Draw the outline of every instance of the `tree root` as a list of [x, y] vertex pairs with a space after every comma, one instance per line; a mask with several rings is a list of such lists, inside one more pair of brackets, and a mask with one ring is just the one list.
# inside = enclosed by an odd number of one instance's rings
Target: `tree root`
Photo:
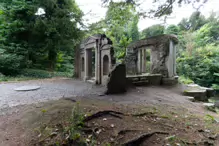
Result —
[[102, 117], [102, 116], [106, 115], [110, 115], [117, 118], [122, 119], [122, 117], [118, 115], [125, 115], [123, 113], [109, 110], [110, 111], [100, 111], [90, 116], [86, 117], [83, 121], [83, 122], [87, 122], [96, 118]]
[[155, 114], [152, 112], [144, 112], [146, 113], [133, 114], [131, 115], [134, 117], [141, 117], [151, 115]]
[[137, 146], [141, 144], [144, 140], [149, 138], [155, 134], [163, 134], [167, 135], [170, 133], [164, 132], [151, 132], [153, 133], [148, 133], [141, 135], [140, 136], [129, 141], [121, 145], [124, 146]]
[[73, 102], [77, 102], [77, 101], [71, 98], [67, 97], [66, 97], [62, 99]]
[[122, 130], [118, 132], [118, 135], [123, 135], [130, 132], [138, 132], [142, 130]]

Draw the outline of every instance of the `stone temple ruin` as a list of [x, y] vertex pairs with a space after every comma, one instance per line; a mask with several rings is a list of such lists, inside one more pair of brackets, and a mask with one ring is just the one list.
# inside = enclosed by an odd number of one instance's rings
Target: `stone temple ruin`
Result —
[[[176, 36], [172, 35], [161, 35], [145, 39], [144, 39], [131, 43], [127, 48], [125, 63], [126, 68], [123, 72], [125, 71], [125, 77], [128, 83], [132, 83], [136, 85], [141, 84], [158, 85], [165, 84], [177, 84], [178, 78], [176, 72], [176, 47], [178, 40]], [[81, 44], [76, 51], [75, 70], [75, 75], [83, 80], [91, 82], [97, 84], [108, 85], [110, 80], [110, 75], [116, 68], [116, 62], [114, 56], [114, 51], [112, 45], [112, 41], [103, 34], [100, 34], [91, 36], [85, 40]], [[119, 82], [118, 77], [116, 84], [120, 83]], [[112, 75], [115, 77], [116, 74]], [[117, 74], [119, 74], [118, 70]]]
[[111, 69], [115, 63], [114, 52], [112, 45], [112, 41], [108, 38], [107, 39], [106, 35], [98, 34], [99, 35], [95, 35], [91, 36], [82, 42], [80, 46], [76, 51], [75, 70], [76, 77], [78, 77], [85, 81], [92, 82], [92, 83], [106, 85], [107, 83], [108, 75]]
[[140, 40], [130, 44], [127, 49], [126, 55], [126, 59], [127, 77], [128, 78], [133, 80], [133, 82], [139, 83], [143, 82], [148, 81], [149, 84], [157, 85], [162, 84], [173, 84], [177, 83], [178, 79], [176, 72], [176, 45], [178, 42], [177, 36], [173, 35], [160, 35], [153, 37], [149, 38]]

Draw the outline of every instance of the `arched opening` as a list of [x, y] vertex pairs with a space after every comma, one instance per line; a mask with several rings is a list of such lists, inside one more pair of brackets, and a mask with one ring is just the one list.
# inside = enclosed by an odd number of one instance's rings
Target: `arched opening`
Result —
[[84, 56], [83, 58], [82, 56], [81, 63], [81, 71], [84, 72], [85, 64]]
[[103, 75], [108, 75], [109, 73], [109, 58], [106, 54], [103, 58]]

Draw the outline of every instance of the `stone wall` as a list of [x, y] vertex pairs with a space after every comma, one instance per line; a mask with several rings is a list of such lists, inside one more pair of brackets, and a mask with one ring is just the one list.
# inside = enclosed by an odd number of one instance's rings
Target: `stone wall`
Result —
[[[103, 63], [104, 65], [103, 58], [105, 56], [107, 56], [109, 63], [107, 70], [108, 70], [108, 73], [112, 67], [113, 64], [115, 64], [114, 51], [112, 45], [112, 41], [103, 34], [99, 34], [91, 36], [82, 42], [80, 46], [80, 53], [79, 58], [77, 57], [80, 61], [76, 61], [76, 62], [75, 66], [77, 67], [76, 72], [75, 74], [79, 74], [79, 76], [78, 75], [75, 77], [80, 77], [82, 79], [86, 81], [91, 81], [97, 84], [101, 84], [105, 85], [107, 81], [108, 75], [104, 74], [103, 73]], [[96, 67], [92, 68], [92, 51], [96, 52], [95, 53], [95, 63], [94, 61], [95, 66]], [[84, 58], [84, 64], [82, 68], [82, 65], [82, 58]], [[95, 72], [95, 78], [94, 75], [91, 73]]]
[[161, 44], [156, 44], [151, 50], [151, 74], [162, 74], [163, 77], [168, 77], [168, 68], [166, 64], [168, 56], [169, 56], [169, 47], [168, 43], [159, 43]]
[[176, 48], [175, 46], [178, 42], [176, 36], [172, 35], [158, 35], [160, 36], [152, 37], [147, 39], [143, 39], [130, 44], [127, 49], [125, 62], [127, 66], [126, 71], [127, 69], [127, 74], [131, 75], [136, 74], [141, 74], [145, 72], [144, 71], [137, 69], [142, 66], [142, 61], [147, 61], [145, 60], [140, 61], [138, 60], [144, 58], [139, 56], [139, 51], [142, 51], [142, 49], [151, 49], [151, 65], [150, 69], [151, 69], [150, 73], [153, 74], [162, 74], [163, 77], [166, 78], [172, 77], [176, 75], [176, 62], [175, 64], [176, 58]]

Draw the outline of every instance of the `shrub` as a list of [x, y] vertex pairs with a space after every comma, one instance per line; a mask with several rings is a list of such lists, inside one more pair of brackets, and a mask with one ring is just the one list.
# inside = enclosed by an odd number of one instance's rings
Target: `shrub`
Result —
[[179, 82], [185, 84], [191, 84], [195, 82], [190, 79], [184, 76], [180, 76], [179, 78]]
[[20, 74], [26, 77], [39, 78], [51, 78], [52, 77], [52, 73], [48, 71], [35, 69], [23, 69], [21, 72], [20, 70]]
[[219, 51], [218, 46], [210, 45], [205, 46], [207, 47], [195, 49], [192, 55], [191, 55], [188, 53], [184, 52], [184, 54], [179, 58], [177, 60], [178, 65], [177, 66], [177, 70], [179, 75], [187, 77], [194, 81], [196, 83], [202, 86], [211, 87], [213, 83], [214, 84], [219, 84], [219, 76], [216, 76], [219, 74], [217, 74], [219, 70]]
[[3, 53], [5, 54], [0, 54], [0, 72], [5, 75], [14, 75], [18, 74], [19, 71], [22, 67], [21, 63], [23, 59], [23, 57], [13, 54], [7, 54]]
[[22, 69], [24, 70], [20, 71], [20, 74], [25, 77], [38, 78], [45, 78], [60, 77], [72, 77], [73, 72], [52, 72], [44, 70], [34, 69]]

